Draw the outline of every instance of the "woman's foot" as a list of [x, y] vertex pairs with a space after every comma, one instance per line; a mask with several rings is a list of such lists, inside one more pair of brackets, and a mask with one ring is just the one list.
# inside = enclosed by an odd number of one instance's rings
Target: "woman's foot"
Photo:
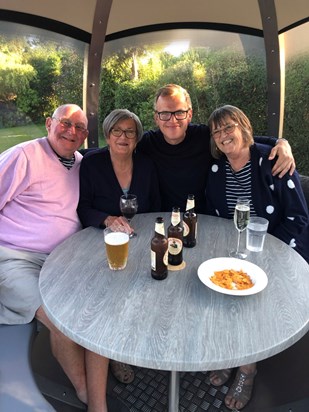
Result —
[[135, 376], [133, 370], [130, 365], [112, 360], [110, 360], [110, 365], [111, 371], [114, 376], [119, 382], [127, 384], [132, 382], [133, 381]]
[[86, 404], [88, 403], [87, 396], [87, 392], [85, 391], [81, 391], [77, 392], [76, 390], [76, 394], [78, 398], [82, 403]]
[[232, 373], [232, 369], [223, 369], [221, 370], [216, 370], [211, 372], [210, 375], [210, 381], [213, 386], [220, 386], [226, 383], [229, 379]]
[[225, 405], [230, 409], [235, 409], [239, 410], [244, 408], [250, 400], [253, 388], [254, 380], [257, 372], [255, 364], [247, 365], [243, 367], [238, 368], [234, 381], [225, 398]]

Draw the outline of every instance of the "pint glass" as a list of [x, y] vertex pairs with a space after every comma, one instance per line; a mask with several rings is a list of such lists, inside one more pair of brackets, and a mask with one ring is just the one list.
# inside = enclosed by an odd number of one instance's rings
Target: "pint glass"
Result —
[[117, 230], [113, 230], [110, 228], [106, 228], [104, 231], [104, 238], [106, 249], [106, 253], [109, 266], [111, 270], [120, 270], [125, 268], [127, 263], [128, 256], [129, 238], [129, 234], [124, 231]]

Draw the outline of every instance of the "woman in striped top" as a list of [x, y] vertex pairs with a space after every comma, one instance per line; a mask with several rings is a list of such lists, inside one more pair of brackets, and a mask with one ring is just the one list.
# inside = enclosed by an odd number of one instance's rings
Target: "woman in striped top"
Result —
[[[237, 198], [250, 198], [250, 214], [264, 217], [269, 220], [268, 232], [285, 242], [300, 254], [309, 263], [309, 219], [307, 206], [298, 175], [296, 171], [291, 175], [286, 175], [281, 178], [272, 175], [271, 170], [275, 160], [269, 160], [270, 148], [262, 144], [254, 143], [252, 126], [247, 116], [239, 108], [229, 105], [225, 105], [215, 110], [211, 115], [208, 122], [211, 133], [211, 151], [215, 160], [211, 168], [206, 188], [206, 209], [208, 214], [225, 218], [233, 218]], [[257, 364], [243, 365], [238, 369], [234, 382], [225, 398], [225, 403], [228, 408], [241, 409], [250, 401]], [[218, 386], [224, 384], [231, 377], [232, 369], [226, 369], [218, 371], [213, 371], [210, 376], [211, 384]]]

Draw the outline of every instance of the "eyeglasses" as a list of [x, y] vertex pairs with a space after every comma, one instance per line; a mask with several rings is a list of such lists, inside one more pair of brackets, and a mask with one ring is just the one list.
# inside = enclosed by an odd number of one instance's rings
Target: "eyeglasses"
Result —
[[156, 112], [160, 120], [164, 121], [168, 121], [171, 119], [172, 115], [174, 116], [176, 120], [185, 120], [190, 109], [186, 110], [180, 110], [172, 112], [168, 111]]
[[123, 130], [119, 128], [115, 129], [111, 129], [111, 134], [116, 137], [119, 137], [123, 135], [121, 134], [124, 134], [126, 138], [130, 139], [134, 139], [136, 136], [136, 131], [128, 129], [129, 130]]
[[223, 132], [228, 135], [234, 132], [235, 128], [239, 125], [236, 123], [232, 124], [229, 124], [219, 129], [217, 129], [212, 132], [212, 136], [215, 138], [217, 138], [221, 137], [222, 133]]
[[77, 132], [86, 132], [87, 130], [87, 129], [83, 124], [73, 123], [67, 119], [61, 119], [54, 117], [51, 118], [54, 119], [58, 121], [64, 128], [68, 129], [72, 127], [74, 127]]

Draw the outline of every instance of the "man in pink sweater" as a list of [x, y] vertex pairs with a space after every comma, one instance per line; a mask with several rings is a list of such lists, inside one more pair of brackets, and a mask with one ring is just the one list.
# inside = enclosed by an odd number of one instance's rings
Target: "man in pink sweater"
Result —
[[108, 366], [108, 359], [84, 349], [66, 337], [50, 322], [43, 309], [38, 286], [38, 281], [41, 268], [46, 258], [53, 248], [81, 228], [76, 210], [79, 197], [79, 169], [82, 156], [76, 151], [82, 144], [88, 135], [86, 116], [79, 106], [68, 104], [57, 108], [52, 117], [48, 117], [46, 121], [47, 137], [26, 142], [9, 149], [0, 155], [0, 324], [21, 324], [30, 322], [35, 317], [50, 329], [50, 336], [53, 353], [72, 382], [81, 401], [88, 404], [88, 412], [107, 412], [106, 389]]

